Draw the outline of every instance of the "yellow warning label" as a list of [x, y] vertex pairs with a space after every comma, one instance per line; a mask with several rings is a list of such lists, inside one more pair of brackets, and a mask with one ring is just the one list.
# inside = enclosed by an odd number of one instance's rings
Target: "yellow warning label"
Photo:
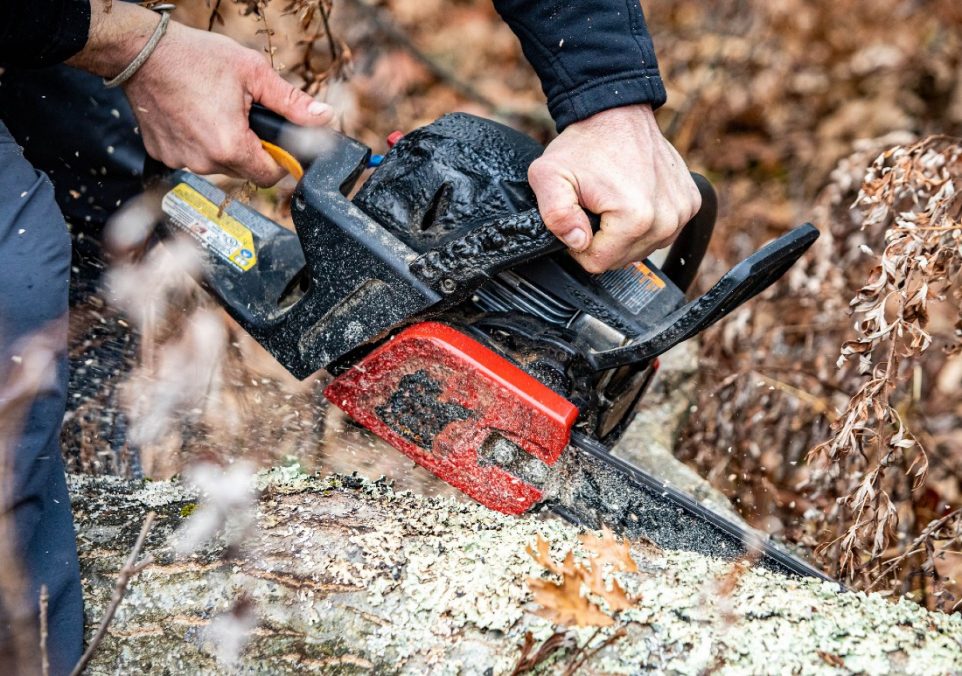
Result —
[[257, 261], [253, 235], [250, 230], [239, 221], [225, 212], [218, 214], [219, 206], [185, 183], [180, 183], [165, 195], [162, 202], [162, 209], [174, 224], [199, 241], [209, 250], [231, 263], [241, 270], [246, 271], [253, 267]]
[[659, 290], [665, 288], [665, 282], [660, 278], [649, 268], [643, 262], [635, 262], [631, 265], [642, 275], [643, 279], [638, 281], [643, 284], [649, 283], [653, 285]]

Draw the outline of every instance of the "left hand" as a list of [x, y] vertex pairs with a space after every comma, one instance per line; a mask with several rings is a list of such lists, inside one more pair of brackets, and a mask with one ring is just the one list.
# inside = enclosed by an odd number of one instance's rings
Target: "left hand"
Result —
[[[569, 126], [548, 145], [543, 155], [530, 165], [528, 177], [546, 226], [568, 246], [572, 254], [588, 272], [598, 273], [642, 260], [653, 251], [669, 245], [701, 206], [701, 197], [682, 158], [660, 132], [650, 105], [632, 105], [605, 111]], [[601, 216], [601, 229], [594, 235], [584, 209]]]

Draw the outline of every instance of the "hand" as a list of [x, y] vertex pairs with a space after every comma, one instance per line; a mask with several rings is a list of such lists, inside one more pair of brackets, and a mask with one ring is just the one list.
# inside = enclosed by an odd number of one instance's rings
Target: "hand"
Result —
[[[272, 185], [287, 173], [262, 149], [256, 134], [249, 127], [248, 116], [252, 103], [257, 101], [299, 125], [316, 126], [328, 123], [334, 115], [332, 109], [289, 84], [273, 70], [262, 53], [243, 47], [231, 39], [172, 22], [154, 52], [124, 87], [139, 125], [146, 151], [169, 167], [185, 167], [199, 174], [222, 173], [250, 179], [262, 186]], [[108, 13], [98, 0], [94, 0], [91, 32], [86, 48], [68, 63], [108, 77], [115, 75], [135, 57], [158, 22], [158, 14], [126, 2], [114, 2]]]
[[[567, 245], [576, 259], [588, 272], [597, 273], [642, 260], [653, 251], [670, 244], [684, 225], [696, 214], [701, 205], [701, 197], [681, 156], [660, 133], [651, 108], [646, 105], [633, 105], [608, 110], [571, 125], [549, 144], [541, 157], [530, 165], [528, 177], [546, 226]], [[593, 234], [585, 209], [601, 216], [600, 230]]]

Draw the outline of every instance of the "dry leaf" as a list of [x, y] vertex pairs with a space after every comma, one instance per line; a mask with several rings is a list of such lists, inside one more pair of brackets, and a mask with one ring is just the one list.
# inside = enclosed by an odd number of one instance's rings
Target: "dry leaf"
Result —
[[631, 555], [629, 543], [625, 540], [619, 542], [610, 529], [604, 527], [600, 537], [591, 533], [585, 533], [580, 536], [579, 541], [584, 548], [594, 555], [595, 565], [600, 566], [609, 563], [616, 572], [638, 572], [638, 567]]
[[529, 579], [528, 583], [534, 594], [534, 601], [542, 607], [536, 613], [556, 624], [568, 626], [592, 626], [601, 627], [613, 625], [613, 619], [607, 615], [595, 604], [581, 594], [582, 580], [579, 575], [569, 576], [565, 575], [560, 584], [549, 580]]
[[604, 599], [612, 612], [618, 612], [635, 606], [641, 597], [631, 599], [615, 578], [611, 580], [611, 590], [608, 590], [601, 572], [601, 567], [596, 563], [587, 569], [587, 574], [585, 582], [590, 592]]
[[839, 655], [818, 649], [817, 653], [820, 658], [828, 665], [839, 668], [845, 668], [846, 666], [845, 661]]

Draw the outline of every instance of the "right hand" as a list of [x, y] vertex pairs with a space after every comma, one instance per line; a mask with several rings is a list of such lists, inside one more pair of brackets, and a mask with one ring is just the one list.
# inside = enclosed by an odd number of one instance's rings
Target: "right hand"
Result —
[[303, 127], [328, 124], [334, 115], [331, 107], [314, 99], [290, 84], [274, 71], [263, 55], [224, 36], [190, 28], [172, 21], [155, 51], [124, 87], [139, 125], [146, 150], [153, 157], [170, 167], [185, 167], [199, 174], [221, 173], [249, 179], [261, 186], [270, 186], [287, 174], [263, 149], [258, 138], [249, 125], [248, 116], [252, 103], [257, 102]]
[[[568, 246], [574, 258], [590, 273], [598, 273], [642, 260], [654, 250], [669, 245], [701, 206], [701, 196], [682, 158], [660, 132], [652, 109], [646, 105], [630, 105], [604, 111], [569, 126], [546, 147], [544, 154], [530, 165], [528, 176], [546, 226]], [[600, 216], [600, 231], [593, 233], [585, 209]]]

